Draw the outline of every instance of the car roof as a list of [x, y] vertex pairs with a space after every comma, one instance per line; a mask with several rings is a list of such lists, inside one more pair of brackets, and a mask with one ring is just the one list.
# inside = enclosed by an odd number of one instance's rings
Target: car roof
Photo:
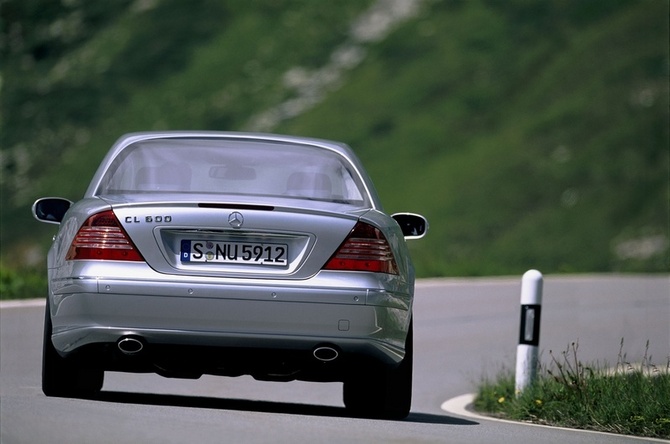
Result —
[[300, 136], [285, 135], [255, 132], [215, 131], [146, 131], [144, 132], [135, 132], [126, 134], [120, 137], [114, 145], [122, 148], [132, 143], [145, 140], [160, 139], [185, 138], [242, 139], [268, 141], [314, 145], [334, 150], [346, 155], [351, 154], [351, 150], [346, 144], [330, 140]]

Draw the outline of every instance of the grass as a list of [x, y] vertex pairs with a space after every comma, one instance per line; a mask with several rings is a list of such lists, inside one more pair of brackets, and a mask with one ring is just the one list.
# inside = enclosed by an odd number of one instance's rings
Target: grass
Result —
[[46, 290], [47, 286], [46, 273], [40, 269], [22, 269], [19, 271], [0, 265], [0, 300], [23, 299], [36, 298], [46, 296]]
[[514, 373], [504, 369], [495, 380], [484, 380], [480, 386], [474, 404], [476, 411], [507, 419], [549, 425], [655, 438], [670, 439], [670, 356], [665, 366], [654, 365], [647, 353], [649, 343], [639, 366], [627, 362], [622, 340], [617, 364], [614, 369], [593, 365], [582, 364], [578, 356], [578, 343], [573, 343], [558, 356], [550, 352], [551, 360], [548, 366], [541, 368], [535, 381], [521, 393], [515, 393], [515, 378]]
[[[329, 138], [351, 144], [370, 173], [388, 212], [409, 211], [425, 214], [431, 224], [430, 238], [410, 245], [419, 276], [518, 275], [533, 267], [548, 273], [601, 272], [667, 272], [670, 268], [668, 110], [668, 4], [667, 0], [587, 2], [576, 0], [549, 2], [473, 0], [469, 1], [422, 1], [416, 16], [399, 25], [386, 38], [360, 45], [367, 56], [335, 83], [316, 107], [277, 124], [271, 131]], [[0, 10], [0, 100], [0, 258], [15, 269], [38, 267], [56, 228], [32, 220], [29, 207], [36, 198], [50, 194], [79, 200], [105, 151], [124, 132], [155, 129], [245, 130], [256, 115], [295, 97], [298, 90], [288, 82], [286, 72], [317, 72], [328, 64], [334, 51], [351, 43], [350, 24], [377, 0], [343, 0], [328, 3], [299, 0], [216, 1], [192, 0], [90, 2], [39, 0], [3, 0]]]

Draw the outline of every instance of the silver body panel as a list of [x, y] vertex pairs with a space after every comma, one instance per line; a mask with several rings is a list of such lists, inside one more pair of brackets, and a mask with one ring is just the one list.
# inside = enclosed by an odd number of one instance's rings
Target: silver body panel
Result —
[[388, 363], [398, 362], [404, 357], [404, 344], [411, 308], [411, 296], [407, 285], [395, 288], [398, 284], [389, 278], [386, 287], [362, 274], [352, 282], [351, 273], [322, 271], [312, 278], [289, 283], [270, 279], [253, 283], [233, 278], [212, 280], [206, 277], [186, 277], [163, 276], [141, 263], [115, 267], [105, 266], [106, 277], [95, 276], [97, 267], [74, 267], [71, 271], [78, 276], [52, 280], [50, 299], [54, 346], [65, 355], [86, 345], [100, 343], [114, 343], [123, 336], [134, 335], [145, 337], [148, 342], [185, 345], [271, 347], [309, 350], [321, 343], [329, 343], [339, 346], [344, 352], [365, 350]]

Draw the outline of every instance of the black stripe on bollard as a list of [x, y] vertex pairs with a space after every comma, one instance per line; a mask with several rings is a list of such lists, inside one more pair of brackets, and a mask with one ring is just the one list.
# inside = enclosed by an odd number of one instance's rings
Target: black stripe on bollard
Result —
[[533, 304], [529, 305], [521, 305], [521, 317], [519, 339], [519, 344], [538, 346], [540, 337], [540, 328], [541, 306], [540, 304]]

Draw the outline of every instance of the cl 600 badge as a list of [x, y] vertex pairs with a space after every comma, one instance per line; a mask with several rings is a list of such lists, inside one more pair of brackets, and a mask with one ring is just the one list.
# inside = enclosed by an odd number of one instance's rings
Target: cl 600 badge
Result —
[[129, 216], [125, 217], [125, 223], [143, 223], [141, 222], [150, 223], [172, 223], [172, 216], [168, 215], [164, 216], [157, 215], [159, 216], [147, 216], [143, 217], [133, 216]]

